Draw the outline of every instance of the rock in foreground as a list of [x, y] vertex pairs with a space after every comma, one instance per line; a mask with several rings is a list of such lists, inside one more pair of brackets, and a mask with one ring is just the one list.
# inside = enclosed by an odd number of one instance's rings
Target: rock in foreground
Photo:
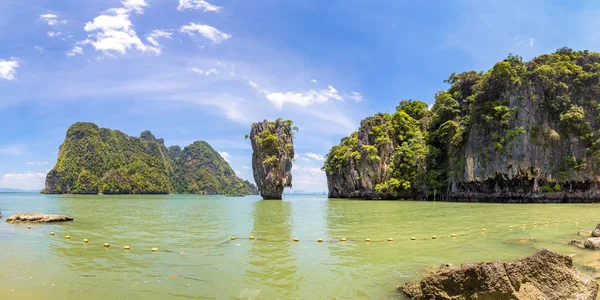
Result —
[[292, 176], [291, 172], [294, 155], [293, 138], [293, 131], [298, 129], [292, 126], [292, 121], [278, 119], [274, 122], [265, 121], [253, 124], [251, 129], [250, 136], [253, 151], [252, 160], [253, 175], [257, 186], [263, 199], [281, 199], [284, 187], [292, 187]]
[[544, 249], [532, 255], [520, 260], [503, 262], [467, 263], [457, 267], [442, 267], [432, 274], [426, 276], [418, 283], [408, 283], [401, 289], [405, 294], [413, 299], [592, 299], [596, 299], [598, 291], [598, 283], [590, 277], [578, 271], [573, 265], [571, 257], [565, 256]]
[[73, 218], [62, 215], [50, 214], [28, 213], [17, 213], [5, 219], [5, 222], [12, 222], [10, 221], [19, 222], [37, 222], [42, 223], [53, 222], [57, 222], [72, 221]]

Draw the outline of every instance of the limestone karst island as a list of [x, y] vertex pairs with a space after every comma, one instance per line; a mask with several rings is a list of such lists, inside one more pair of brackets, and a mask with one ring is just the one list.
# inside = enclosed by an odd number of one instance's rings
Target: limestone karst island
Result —
[[0, 299], [295, 299], [600, 300], [600, 44], [594, 29], [600, 25], [600, 1], [482, 2], [463, 0], [435, 3], [415, 1], [295, 1], [154, 0], [74, 1], [0, 1], [0, 271]]

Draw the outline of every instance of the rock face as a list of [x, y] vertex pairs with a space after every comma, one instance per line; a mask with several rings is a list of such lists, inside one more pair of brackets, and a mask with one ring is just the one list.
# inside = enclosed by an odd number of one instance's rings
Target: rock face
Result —
[[442, 267], [432, 274], [425, 277], [418, 283], [408, 283], [401, 289], [405, 294], [413, 299], [557, 299], [596, 299], [598, 292], [598, 282], [574, 268], [571, 258], [544, 249], [534, 254], [521, 260], [502, 262], [476, 263], [463, 264], [459, 267]]
[[592, 230], [591, 236], [594, 237], [600, 237], [600, 225], [599, 223], [593, 231]]
[[182, 150], [177, 146], [166, 149], [163, 139], [156, 139], [150, 131], [143, 131], [139, 137], [131, 137], [119, 131], [99, 127], [92, 123], [76, 123], [69, 128], [64, 142], [60, 147], [56, 165], [47, 175], [45, 188], [43, 192], [53, 194], [158, 194], [175, 193], [222, 194], [228, 193], [245, 194], [252, 194], [257, 191], [252, 184], [237, 177], [227, 162], [206, 142], [196, 142]]
[[17, 213], [5, 219], [5, 222], [35, 222], [39, 223], [56, 222], [73, 221], [73, 218], [62, 215], [50, 214], [28, 213]]
[[[562, 48], [551, 54], [545, 54], [524, 63], [520, 57], [511, 55], [503, 61], [497, 63], [487, 72], [472, 71], [451, 75], [448, 79], [449, 89], [436, 94], [435, 103], [426, 114], [415, 115], [413, 110], [402, 109], [419, 123], [426, 143], [425, 158], [420, 164], [425, 170], [416, 171], [410, 164], [411, 156], [418, 157], [412, 150], [420, 148], [402, 146], [412, 145], [409, 134], [416, 126], [406, 128], [398, 126], [399, 112], [381, 122], [372, 122], [382, 117], [376, 116], [364, 120], [359, 130], [330, 151], [324, 167], [327, 173], [330, 197], [359, 197], [368, 198], [378, 194], [382, 197], [403, 198], [408, 194], [417, 198], [437, 199], [450, 201], [523, 202], [600, 202], [600, 103], [595, 99], [600, 99], [600, 53]], [[372, 154], [373, 162], [365, 161], [367, 152]], [[394, 133], [386, 136], [380, 132]], [[377, 165], [375, 155], [380, 158]]]
[[298, 129], [292, 126], [292, 121], [283, 121], [278, 119], [274, 122], [265, 121], [258, 123], [254, 123], [251, 128], [250, 136], [253, 151], [252, 160], [253, 175], [259, 191], [263, 199], [281, 199], [284, 187], [292, 187], [292, 176], [291, 172], [293, 159], [295, 154], [293, 144], [293, 132]]
[[426, 159], [428, 151], [423, 133], [430, 114], [425, 103], [418, 101], [403, 101], [393, 115], [387, 114], [379, 114], [362, 120], [359, 130], [341, 141], [340, 145], [333, 147], [325, 159], [324, 168], [328, 180], [329, 198], [339, 198], [389, 199], [396, 198], [421, 198], [422, 177], [426, 170]]

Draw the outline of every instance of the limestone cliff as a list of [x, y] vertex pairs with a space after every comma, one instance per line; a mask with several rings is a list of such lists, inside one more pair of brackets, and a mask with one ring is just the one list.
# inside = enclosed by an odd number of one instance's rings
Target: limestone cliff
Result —
[[83, 122], [74, 124], [69, 128], [64, 142], [60, 147], [56, 166], [47, 174], [45, 193], [60, 194], [150, 194], [183, 193], [220, 194], [227, 193], [252, 194], [256, 191], [252, 184], [237, 177], [227, 162], [205, 142], [197, 142], [187, 147], [183, 151], [177, 145], [167, 149], [162, 139], [155, 138], [150, 131], [143, 131], [139, 137], [131, 137], [117, 130], [99, 128], [96, 124]]
[[293, 131], [298, 129], [292, 126], [292, 121], [284, 121], [278, 119], [274, 122], [265, 121], [252, 124], [250, 136], [253, 151], [252, 160], [252, 165], [254, 178], [259, 191], [263, 199], [281, 199], [284, 187], [292, 187], [292, 176], [291, 172], [294, 155], [293, 138]]
[[[358, 132], [345, 139], [328, 154], [324, 167], [328, 178], [330, 197], [395, 198], [421, 198], [443, 200], [512, 202], [600, 202], [600, 102], [600, 53], [562, 48], [555, 53], [542, 55], [526, 63], [518, 56], [511, 55], [486, 72], [471, 71], [459, 74], [452, 74], [446, 82], [450, 84], [450, 89], [435, 94], [435, 104], [428, 110], [415, 115], [414, 109], [405, 110], [401, 105], [392, 117], [373, 123], [383, 115], [364, 119]], [[406, 127], [398, 126], [397, 116], [402, 110], [418, 122]], [[420, 148], [421, 143], [406, 137], [414, 136], [417, 127], [426, 145], [425, 149]], [[374, 160], [365, 159], [365, 155], [372, 155]]]

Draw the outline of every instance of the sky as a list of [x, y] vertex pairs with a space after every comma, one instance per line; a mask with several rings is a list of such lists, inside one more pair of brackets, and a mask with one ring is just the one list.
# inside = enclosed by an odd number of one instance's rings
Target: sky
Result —
[[324, 157], [332, 146], [357, 129], [361, 120], [378, 112], [393, 112], [400, 99], [416, 99], [432, 104], [436, 92], [448, 88], [444, 81], [454, 72], [487, 70], [510, 53], [521, 55], [525, 60], [566, 46], [578, 50], [599, 51], [600, 44], [600, 1], [399, 1], [308, 0], [296, 1], [266, 0], [255, 1], [239, 0], [0, 0], [0, 188], [42, 189], [46, 174], [55, 164], [59, 147], [69, 126], [76, 122], [87, 121], [135, 136], [148, 129], [167, 144], [185, 146], [197, 140], [206, 140], [225, 158], [240, 177], [252, 181], [250, 142], [244, 138], [253, 122], [280, 117], [293, 120], [299, 128], [294, 143], [297, 156], [293, 168], [293, 189], [317, 193], [327, 190], [326, 178], [321, 169]]

